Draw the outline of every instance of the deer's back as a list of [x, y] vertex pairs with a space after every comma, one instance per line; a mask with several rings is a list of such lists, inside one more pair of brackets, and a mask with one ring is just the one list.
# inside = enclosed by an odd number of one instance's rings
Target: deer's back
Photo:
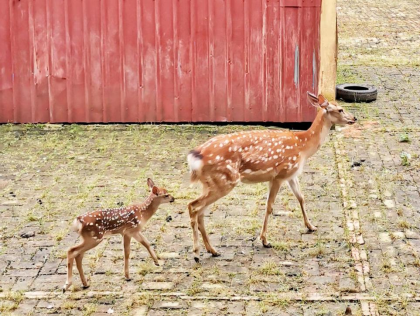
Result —
[[293, 177], [295, 173], [299, 171], [304, 158], [300, 155], [304, 145], [304, 132], [299, 132], [295, 133], [290, 131], [262, 130], [257, 130], [216, 136], [195, 149], [202, 155], [203, 167], [203, 171], [214, 172], [223, 172], [227, 178], [235, 175], [235, 170], [239, 173], [241, 181], [247, 183], [271, 181], [274, 177], [288, 178]]

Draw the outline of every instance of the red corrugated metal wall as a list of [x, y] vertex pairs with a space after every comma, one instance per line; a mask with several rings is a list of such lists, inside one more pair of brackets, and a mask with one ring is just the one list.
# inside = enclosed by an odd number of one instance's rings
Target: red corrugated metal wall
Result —
[[316, 111], [306, 103], [306, 91], [316, 92], [318, 84], [320, 0], [97, 0], [1, 0], [0, 5], [1, 18], [0, 23], [0, 122], [197, 122], [226, 121], [249, 122], [307, 122], [313, 119]]

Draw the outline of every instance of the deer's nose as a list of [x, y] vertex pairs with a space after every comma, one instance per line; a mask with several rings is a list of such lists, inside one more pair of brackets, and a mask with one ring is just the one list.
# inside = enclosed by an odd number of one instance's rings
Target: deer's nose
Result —
[[355, 123], [357, 120], [357, 118], [355, 116], [354, 119]]

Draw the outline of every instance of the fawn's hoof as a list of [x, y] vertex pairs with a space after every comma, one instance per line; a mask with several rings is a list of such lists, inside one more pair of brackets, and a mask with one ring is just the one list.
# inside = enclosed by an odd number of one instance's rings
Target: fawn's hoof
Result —
[[216, 252], [214, 253], [212, 253], [212, 257], [219, 257], [222, 255], [220, 253]]
[[128, 282], [129, 282], [133, 279], [130, 278], [127, 278], [126, 276], [125, 280]]
[[200, 263], [200, 261], [199, 257], [194, 257], [194, 259], [196, 263]]
[[63, 286], [62, 291], [64, 293], [68, 290], [71, 285], [72, 284], [67, 284], [67, 283]]
[[84, 285], [83, 284], [82, 289], [88, 289], [89, 287], [89, 285]]
[[266, 248], [272, 248], [272, 247], [271, 243], [268, 243], [264, 244], [263, 242], [263, 247]]

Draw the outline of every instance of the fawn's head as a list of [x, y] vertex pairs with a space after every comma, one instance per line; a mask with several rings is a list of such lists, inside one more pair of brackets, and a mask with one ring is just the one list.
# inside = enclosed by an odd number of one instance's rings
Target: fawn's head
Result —
[[327, 118], [331, 121], [332, 124], [343, 125], [350, 125], [354, 124], [357, 120], [351, 113], [347, 112], [340, 106], [334, 103], [330, 102], [321, 95], [317, 97], [314, 95], [308, 92], [308, 99], [311, 104], [316, 107], [320, 107], [320, 108], [325, 110]]
[[147, 181], [147, 183], [150, 189], [151, 193], [155, 196], [154, 199], [155, 200], [156, 200], [160, 203], [158, 204], [167, 203], [171, 203], [175, 201], [174, 197], [169, 194], [165, 188], [156, 187], [152, 179], [148, 178]]

